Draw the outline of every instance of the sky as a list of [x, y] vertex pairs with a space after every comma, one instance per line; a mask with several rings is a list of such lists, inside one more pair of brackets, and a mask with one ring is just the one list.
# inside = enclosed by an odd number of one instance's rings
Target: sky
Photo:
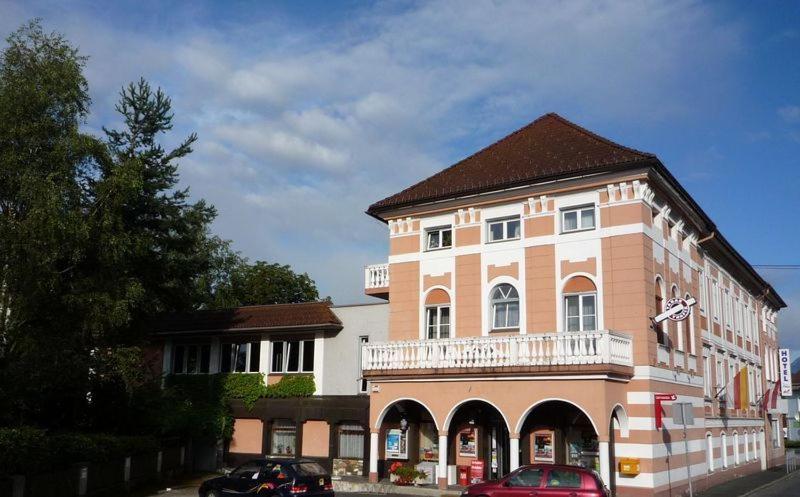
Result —
[[[163, 88], [173, 99], [175, 127], [164, 143], [174, 144], [193, 131], [200, 136], [193, 154], [180, 164], [181, 183], [220, 211], [213, 229], [249, 259], [284, 263], [310, 275], [337, 304], [363, 302], [363, 265], [387, 261], [387, 227], [364, 214], [367, 207], [480, 149], [547, 112], [555, 112], [621, 144], [656, 154], [705, 210], [728, 239], [754, 265], [800, 265], [800, 237], [797, 218], [800, 179], [800, 2], [452, 1], [413, 2], [321, 1], [262, 1], [0, 2], [0, 34], [7, 35], [27, 20], [39, 16], [47, 29], [61, 32], [89, 58], [86, 69], [94, 105], [85, 130], [100, 134], [101, 128], [121, 125], [113, 109], [121, 86], [142, 77]], [[790, 305], [780, 316], [781, 341], [800, 358], [800, 269], [759, 269]]]

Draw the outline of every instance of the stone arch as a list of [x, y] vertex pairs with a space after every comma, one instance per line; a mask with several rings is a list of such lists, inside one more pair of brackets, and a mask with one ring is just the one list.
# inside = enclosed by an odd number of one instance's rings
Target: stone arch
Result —
[[460, 402], [452, 407], [445, 418], [442, 428], [442, 430], [448, 430], [455, 414], [459, 408], [469, 402], [482, 402], [487, 404], [494, 408], [501, 416], [505, 423], [506, 427], [510, 432], [510, 424], [507, 415], [494, 403], [484, 398], [476, 397], [461, 400]]
[[598, 425], [592, 417], [583, 407], [572, 401], [561, 398], [548, 398], [537, 401], [524, 411], [518, 419], [517, 424], [515, 427], [515, 433], [519, 433], [521, 430], [527, 418], [534, 409], [548, 402], [563, 402], [571, 405], [580, 411], [585, 415], [592, 425], [596, 434], [600, 435], [602, 432], [598, 429]]
[[386, 404], [381, 410], [376, 420], [375, 425], [371, 428], [376, 429], [380, 429], [386, 415], [392, 407], [401, 402], [406, 401], [413, 402], [427, 410], [438, 430], [440, 429], [440, 424], [436, 418], [432, 409], [427, 405], [418, 399], [409, 397], [401, 397], [393, 400]]

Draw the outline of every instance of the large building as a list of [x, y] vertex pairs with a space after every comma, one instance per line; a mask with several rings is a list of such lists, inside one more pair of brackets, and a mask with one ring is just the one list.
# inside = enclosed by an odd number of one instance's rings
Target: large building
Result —
[[[550, 113], [456, 164], [369, 207], [368, 214], [388, 224], [389, 262], [366, 267], [366, 294], [389, 300], [388, 342], [364, 345], [361, 365], [369, 382], [370, 479], [384, 478], [391, 462], [432, 461], [440, 486], [456, 483], [465, 473], [478, 478], [498, 477], [530, 461], [577, 464], [597, 469], [608, 486], [621, 496], [677, 495], [688, 487], [690, 474], [695, 490], [780, 463], [784, 455], [780, 415], [763, 399], [772, 397], [777, 379], [777, 313], [786, 304], [719, 232], [716, 226], [655, 155], [618, 145]], [[651, 319], [673, 305], [669, 299], [694, 297], [698, 300], [687, 319], [654, 324]], [[683, 427], [673, 422], [673, 408], [685, 402], [693, 416], [684, 446]], [[675, 394], [675, 400], [655, 401], [656, 394]]]

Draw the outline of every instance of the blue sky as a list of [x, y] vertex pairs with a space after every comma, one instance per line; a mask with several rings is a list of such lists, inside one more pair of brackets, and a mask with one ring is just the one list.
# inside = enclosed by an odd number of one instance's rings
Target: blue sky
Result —
[[[87, 71], [95, 104], [86, 129], [95, 131], [118, 122], [112, 111], [120, 86], [142, 75], [172, 95], [177, 119], [172, 143], [193, 130], [200, 136], [196, 151], [181, 167], [183, 182], [220, 209], [214, 229], [248, 257], [288, 263], [316, 279], [322, 293], [341, 303], [364, 301], [362, 265], [386, 259], [386, 230], [363, 212], [369, 204], [452, 163], [551, 110], [620, 143], [657, 154], [708, 213], [738, 250], [753, 264], [800, 264], [800, 240], [796, 220], [800, 172], [800, 3], [778, 2], [389, 2], [166, 2], [143, 0], [132, 2], [0, 2], [0, 31], [6, 34], [30, 17], [42, 17], [47, 28], [65, 33], [90, 58]], [[781, 315], [783, 341], [800, 354], [800, 270], [763, 271], [792, 307]]]

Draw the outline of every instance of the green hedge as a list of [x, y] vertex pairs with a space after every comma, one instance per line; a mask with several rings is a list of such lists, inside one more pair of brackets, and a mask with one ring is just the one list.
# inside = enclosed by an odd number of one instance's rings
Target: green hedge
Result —
[[160, 446], [158, 439], [151, 436], [119, 436], [107, 434], [93, 434], [72, 432], [66, 433], [50, 433], [45, 430], [29, 427], [0, 428], [0, 474], [23, 474], [27, 471], [43, 471], [68, 467], [77, 462], [95, 462], [121, 458], [132, 455], [157, 451]]

